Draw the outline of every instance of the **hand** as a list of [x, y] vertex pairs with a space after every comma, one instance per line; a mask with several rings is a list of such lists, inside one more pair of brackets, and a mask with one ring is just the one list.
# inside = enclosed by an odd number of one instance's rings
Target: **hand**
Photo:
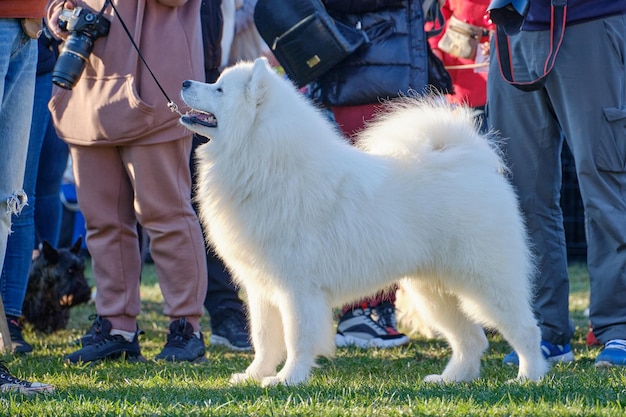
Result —
[[63, 7], [58, 9], [50, 16], [50, 20], [47, 23], [49, 28], [52, 35], [59, 39], [64, 40], [69, 36], [69, 32], [61, 30], [58, 24], [58, 19], [63, 9], [67, 9], [72, 10], [76, 7], [76, 2], [68, 0], [63, 3]]
[[489, 56], [490, 52], [490, 42], [483, 42], [485, 43], [481, 43], [479, 47], [480, 51], [480, 54], [484, 56]]

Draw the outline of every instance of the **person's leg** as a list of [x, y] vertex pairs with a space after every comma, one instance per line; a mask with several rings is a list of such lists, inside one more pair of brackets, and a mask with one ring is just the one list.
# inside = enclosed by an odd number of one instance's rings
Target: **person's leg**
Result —
[[[11, 216], [17, 214], [24, 208], [23, 180], [28, 148], [28, 139], [32, 116], [35, 81], [35, 70], [37, 51], [37, 45], [23, 33], [18, 19], [0, 19], [0, 146], [2, 150], [0, 161], [0, 265], [4, 264], [7, 241], [11, 228]], [[1, 280], [0, 291], [8, 313], [19, 314], [25, 290], [21, 285], [15, 286]]]
[[[556, 112], [563, 126], [575, 161], [582, 199], [585, 209], [588, 250], [588, 266], [591, 286], [590, 301], [590, 317], [595, 335], [600, 342], [605, 343], [615, 339], [626, 340], [626, 250], [626, 198], [624, 191], [626, 184], [626, 132], [622, 126], [626, 117], [626, 70], [623, 64], [623, 58], [626, 53], [626, 16], [615, 16], [569, 27], [553, 75], [547, 82]], [[626, 348], [623, 354], [621, 365], [626, 365]]]
[[210, 247], [207, 251], [208, 277], [209, 276], [205, 301], [204, 305], [211, 317], [219, 311], [223, 309], [229, 309], [245, 313], [245, 308], [241, 299], [238, 294], [238, 290], [232, 281], [230, 274], [221, 260]]
[[[22, 306], [26, 292], [33, 247], [33, 228], [34, 180], [37, 168], [33, 161], [38, 158], [41, 142], [40, 134], [32, 131], [29, 142], [32, 115], [38, 111], [37, 105], [33, 106], [35, 78], [35, 66], [37, 50], [36, 42], [25, 36], [17, 20], [9, 19], [0, 19], [0, 72], [1, 76], [0, 141], [3, 156], [0, 160], [0, 175], [2, 179], [0, 186], [0, 217], [0, 258], [2, 269], [0, 280], [0, 290], [15, 353], [29, 353], [33, 347], [24, 341], [18, 320], [22, 312]], [[28, 205], [23, 205], [28, 198]], [[34, 131], [36, 126], [32, 124]]]
[[142, 261], [141, 262], [134, 205], [134, 191], [122, 160], [120, 148], [114, 147], [100, 147], [70, 146], [77, 193], [77, 199], [86, 222], [87, 233], [86, 240], [92, 259], [92, 266], [95, 283], [97, 288], [96, 307], [97, 313], [111, 321], [113, 328], [130, 332], [136, 330], [136, 318], [140, 313], [140, 300], [139, 287]]
[[199, 320], [203, 313], [203, 303], [206, 292], [206, 268], [204, 243], [199, 222], [190, 202], [191, 190], [191, 178], [187, 162], [192, 140], [180, 140], [159, 144], [124, 148], [123, 153], [126, 163], [134, 168], [131, 174], [136, 197], [135, 202], [138, 218], [150, 237], [151, 252], [165, 301], [164, 314], [173, 319], [185, 317], [193, 326], [195, 330], [199, 330]]
[[[67, 165], [68, 147], [57, 135], [46, 106], [40, 116], [42, 120], [41, 124], [44, 129], [42, 148], [40, 154], [36, 187], [37, 203], [34, 216], [36, 236], [35, 246], [36, 248], [44, 239], [54, 246], [58, 247], [62, 218], [62, 204], [60, 196], [62, 178]], [[50, 98], [51, 90], [51, 73], [39, 76], [48, 83], [36, 92], [37, 96]]]
[[[18, 19], [0, 19], [0, 150], [0, 220], [0, 265], [4, 264], [6, 246], [11, 227], [11, 216], [18, 213], [23, 208], [24, 198], [22, 187], [27, 152], [29, 131], [31, 122], [35, 83], [35, 75], [37, 51], [37, 43], [24, 34]], [[0, 293], [5, 303], [12, 299], [19, 300], [19, 296], [13, 293], [14, 289], [9, 289], [0, 281]], [[13, 309], [18, 311], [21, 307]]]
[[[151, 252], [165, 303], [163, 313], [171, 319], [168, 343], [156, 358], [171, 361], [185, 361], [196, 362], [204, 360], [205, 348], [203, 337], [200, 331], [200, 319], [203, 314], [207, 283], [207, 268], [204, 241], [200, 224], [191, 204], [191, 178], [189, 166], [189, 157], [191, 149], [191, 137], [170, 142], [141, 146], [130, 146], [123, 149], [123, 156], [128, 166], [135, 193], [135, 207], [140, 222], [150, 238]], [[182, 346], [178, 341], [179, 337], [185, 342]]]
[[[503, 147], [512, 176], [511, 180], [517, 191], [529, 234], [538, 269], [535, 279], [535, 289], [534, 308], [540, 325], [543, 340], [554, 345], [564, 346], [570, 343], [574, 328], [569, 315], [569, 283], [563, 217], [560, 205], [561, 171], [560, 157], [562, 145], [560, 132], [545, 91], [524, 92], [508, 84], [499, 73], [495, 48], [492, 44], [492, 57], [488, 88], [487, 115], [489, 126], [503, 137]], [[523, 32], [511, 38], [512, 53], [521, 63], [515, 74], [520, 75], [526, 71], [526, 66], [540, 60], [541, 51], [532, 48], [536, 45], [548, 44], [548, 39], [541, 36], [550, 33]], [[572, 355], [567, 355], [568, 361]]]
[[223, 263], [211, 248], [207, 248], [208, 283], [204, 305], [208, 312], [210, 317], [211, 334], [210, 341], [212, 345], [220, 345], [235, 350], [251, 350], [251, 345], [247, 320], [247, 311], [232, 280], [230, 275]]
[[109, 358], [124, 357], [131, 361], [142, 360], [138, 339], [137, 318], [140, 312], [140, 297], [139, 288], [142, 263], [137, 232], [137, 222], [133, 205], [134, 195], [133, 189], [120, 154], [120, 148], [111, 147], [78, 146], [72, 145], [70, 149], [77, 192], [77, 199], [86, 222], [86, 239], [92, 262], [92, 270], [97, 290], [96, 301], [96, 309], [98, 316], [90, 331], [94, 337], [83, 338], [83, 347], [64, 358], [71, 363], [88, 362]]

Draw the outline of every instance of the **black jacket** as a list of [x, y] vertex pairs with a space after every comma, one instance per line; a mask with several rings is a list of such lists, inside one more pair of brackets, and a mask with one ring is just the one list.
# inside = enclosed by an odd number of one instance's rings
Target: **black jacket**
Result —
[[202, 1], [200, 13], [201, 19], [205, 68], [205, 81], [211, 83], [215, 82], [220, 73], [219, 69], [221, 61], [221, 41], [223, 21], [223, 17], [221, 11], [221, 0], [206, 0]]
[[401, 94], [409, 94], [412, 89], [421, 94], [428, 84], [428, 45], [424, 28], [424, 16], [421, 0], [323, 0], [329, 14], [339, 21], [354, 27], [361, 27], [368, 35], [370, 42], [358, 50], [310, 85], [313, 99], [326, 105], [337, 106], [356, 105], [378, 103], [380, 99], [393, 98]]

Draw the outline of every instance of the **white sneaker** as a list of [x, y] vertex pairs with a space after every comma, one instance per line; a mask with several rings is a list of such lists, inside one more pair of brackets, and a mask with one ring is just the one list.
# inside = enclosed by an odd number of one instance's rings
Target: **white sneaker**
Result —
[[54, 387], [50, 385], [38, 382], [31, 382], [14, 377], [9, 371], [4, 364], [0, 362], [0, 392], [17, 392], [28, 395], [38, 393], [50, 393], [54, 392]]

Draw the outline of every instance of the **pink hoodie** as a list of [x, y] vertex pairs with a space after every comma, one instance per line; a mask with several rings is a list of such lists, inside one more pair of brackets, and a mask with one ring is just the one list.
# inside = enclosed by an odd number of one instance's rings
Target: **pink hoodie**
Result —
[[[191, 134], [179, 124], [177, 114], [170, 111], [166, 99], [133, 47], [117, 16], [109, 4], [104, 16], [111, 22], [108, 36], [98, 38], [82, 76], [72, 90], [65, 90], [55, 86], [49, 106], [58, 135], [68, 143], [79, 145], [92, 145], [151, 144], [176, 140]], [[200, 0], [114, 0], [114, 4], [155, 76], [171, 100], [180, 105], [180, 91], [182, 82], [187, 79], [203, 80], [203, 55], [200, 19]], [[86, 7], [97, 13], [104, 4], [104, 0], [76, 0], [76, 7]], [[51, 0], [48, 9], [48, 21], [55, 21], [65, 0]]]
[[2, 0], [0, 4], [0, 18], [43, 18], [47, 1], [48, 0]]

